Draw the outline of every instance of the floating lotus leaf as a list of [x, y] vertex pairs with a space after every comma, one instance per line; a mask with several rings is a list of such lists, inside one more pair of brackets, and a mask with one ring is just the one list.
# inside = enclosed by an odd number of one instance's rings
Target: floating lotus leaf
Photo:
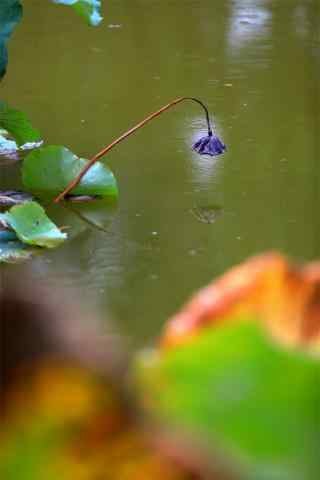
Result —
[[5, 75], [6, 70], [8, 58], [7, 51], [7, 42], [9, 38], [17, 24], [20, 20], [22, 16], [22, 6], [19, 0], [1, 0], [0, 5], [0, 79]]
[[10, 164], [14, 161], [18, 161], [22, 159], [28, 151], [32, 150], [39, 147], [43, 144], [43, 141], [35, 142], [28, 142], [19, 147], [15, 141], [0, 135], [0, 165]]
[[27, 202], [28, 201], [32, 201], [34, 197], [30, 194], [26, 192], [10, 190], [5, 190], [7, 191], [0, 191], [0, 208], [3, 207], [9, 207]]
[[[23, 182], [27, 190], [44, 195], [53, 196], [61, 192], [80, 172], [87, 162], [87, 160], [76, 156], [71, 151], [64, 147], [60, 146], [46, 146], [33, 151], [26, 156], [23, 163]], [[78, 195], [111, 196], [115, 198], [118, 194], [116, 179], [110, 169], [101, 162], [98, 162], [92, 166], [76, 188], [71, 193]]]
[[20, 263], [32, 257], [33, 251], [24, 244], [16, 239], [14, 240], [15, 235], [14, 232], [0, 232], [0, 263]]
[[1, 215], [6, 221], [10, 227], [16, 234], [19, 239], [24, 243], [31, 245], [50, 248], [54, 248], [63, 242], [67, 238], [66, 234], [61, 232], [58, 228], [47, 216], [43, 208], [38, 203], [31, 201], [23, 204], [12, 207], [9, 211]]
[[88, 23], [93, 26], [97, 26], [102, 20], [102, 17], [100, 13], [101, 4], [101, 0], [53, 0], [54, 3], [59, 4], [65, 5], [72, 6], [76, 12], [80, 15], [85, 18]]
[[[3, 129], [11, 135], [19, 147], [20, 146], [30, 143], [34, 144], [41, 141], [41, 136], [38, 130], [34, 128], [24, 112], [13, 108], [9, 106], [6, 102], [0, 101], [0, 128]], [[5, 148], [10, 150], [8, 144]], [[4, 139], [2, 135], [2, 143]], [[13, 145], [10, 147], [13, 148]]]

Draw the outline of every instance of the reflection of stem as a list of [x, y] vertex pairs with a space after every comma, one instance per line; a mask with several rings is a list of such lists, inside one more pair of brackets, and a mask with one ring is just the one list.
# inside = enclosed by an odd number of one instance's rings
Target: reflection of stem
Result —
[[89, 220], [86, 216], [81, 213], [75, 208], [68, 203], [69, 204], [64, 205], [65, 208], [70, 211], [76, 215], [83, 221], [92, 227], [100, 231], [102, 231], [105, 233], [110, 233], [100, 225], [95, 223], [91, 220]]
[[55, 203], [57, 203], [61, 200], [73, 189], [78, 185], [82, 178], [92, 166], [95, 163], [103, 156], [109, 152], [112, 148], [124, 140], [128, 137], [146, 124], [153, 119], [172, 107], [186, 100], [191, 100], [196, 102], [201, 105], [205, 112], [208, 130], [208, 135], [211, 136], [212, 134], [212, 129], [210, 121], [209, 114], [207, 107], [199, 100], [195, 98], [191, 97], [179, 97], [150, 115], [116, 139], [114, 141], [104, 148], [93, 157], [89, 161], [81, 171], [77, 177], [68, 184], [64, 191], [59, 194], [54, 200]]

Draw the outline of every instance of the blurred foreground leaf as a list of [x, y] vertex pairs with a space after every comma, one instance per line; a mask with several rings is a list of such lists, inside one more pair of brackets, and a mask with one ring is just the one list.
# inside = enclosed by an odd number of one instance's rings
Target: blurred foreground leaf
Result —
[[60, 364], [54, 365], [46, 364], [31, 379], [29, 375], [9, 393], [9, 410], [5, 424], [1, 427], [0, 446], [0, 478], [7, 480], [54, 480], [58, 478], [62, 480], [117, 480], [191, 480], [190, 476], [160, 454], [148, 443], [145, 432], [134, 422], [119, 393], [106, 380], [102, 381], [87, 371]]
[[209, 457], [218, 457], [228, 471], [245, 480], [318, 480], [320, 468], [320, 419], [319, 415], [320, 385], [319, 335], [320, 327], [320, 264], [316, 262], [300, 268], [291, 264], [279, 254], [273, 253], [255, 257], [234, 268], [195, 295], [187, 305], [168, 322], [158, 351], [141, 359], [142, 393], [152, 413], [193, 439], [193, 444], [205, 445]]
[[[7, 383], [10, 391], [5, 396], [5, 420], [0, 431], [0, 477], [9, 480], [75, 479], [168, 480], [214, 479], [267, 480], [318, 480], [320, 468], [320, 420], [319, 416], [320, 386], [319, 339], [320, 323], [320, 263], [314, 263], [300, 268], [290, 265], [280, 254], [270, 254], [254, 258], [233, 269], [199, 293], [169, 322], [158, 350], [140, 357], [137, 374], [140, 396], [146, 411], [136, 415], [136, 407], [128, 402], [133, 379], [127, 384], [121, 374], [109, 380], [83, 368], [67, 368], [65, 352], [58, 343], [55, 351], [62, 363], [46, 364], [42, 349], [37, 369], [32, 365], [32, 377], [23, 368], [22, 383]], [[77, 327], [77, 334], [73, 339], [77, 355], [87, 353], [92, 359], [99, 343], [87, 344], [77, 336], [81, 329]], [[209, 473], [211, 468], [227, 473], [221, 476]], [[45, 325], [42, 314], [38, 312], [41, 327]], [[61, 323], [69, 324], [64, 312]], [[34, 359], [34, 346], [31, 341], [31, 358]], [[17, 364], [13, 362], [11, 370], [18, 372]], [[145, 428], [154, 419], [151, 429]], [[152, 414], [145, 419], [143, 413]], [[30, 477], [20, 475], [25, 471]]]
[[7, 42], [9, 38], [17, 24], [20, 20], [22, 16], [22, 6], [19, 0], [1, 0], [0, 5], [0, 80], [4, 75], [6, 71], [7, 63], [8, 59], [7, 48]]
[[201, 331], [207, 328], [218, 327], [222, 322], [235, 320], [240, 316], [256, 318], [260, 322], [271, 332], [273, 336], [286, 345], [306, 345], [317, 350], [320, 336], [320, 294], [320, 263], [315, 262], [300, 268], [291, 264], [281, 255], [277, 253], [267, 253], [250, 259], [243, 263], [231, 269], [211, 284], [196, 293], [183, 309], [167, 322], [162, 340], [162, 345], [167, 348], [186, 343]]
[[257, 322], [237, 320], [222, 325], [217, 328], [204, 331], [191, 341], [158, 357], [153, 357], [149, 365], [146, 357], [143, 374], [144, 386], [151, 410], [169, 424], [191, 435], [212, 454], [220, 455], [220, 459], [241, 478], [248, 480], [315, 480], [319, 478], [320, 464], [319, 450], [320, 432], [319, 412], [320, 390], [320, 361], [297, 351], [284, 349], [273, 341]]
[[[23, 182], [26, 188], [31, 191], [40, 194], [53, 196], [61, 192], [80, 172], [88, 160], [78, 157], [65, 147], [59, 146], [46, 146], [33, 151], [24, 159], [23, 166]], [[100, 162], [96, 162], [90, 169], [78, 185], [72, 192], [76, 195], [91, 195], [117, 197], [118, 193], [116, 180], [113, 174], [109, 168]]]
[[30, 201], [23, 204], [12, 207], [8, 212], [1, 214], [1, 218], [3, 218], [14, 231], [19, 239], [24, 243], [32, 245], [50, 248], [54, 248], [63, 242], [67, 238], [66, 234], [61, 232], [51, 220], [47, 216], [43, 208], [37, 203], [33, 201]]
[[0, 450], [0, 472], [1, 478], [11, 480], [41, 480], [45, 478], [48, 480], [55, 480], [56, 478], [51, 471], [47, 469], [50, 458], [49, 453], [51, 449], [56, 448], [57, 444], [60, 439], [56, 437], [56, 433], [52, 426], [48, 425], [42, 424], [33, 426], [28, 435], [23, 435], [21, 429], [13, 430], [10, 434], [9, 440], [7, 445]]
[[76, 12], [80, 15], [85, 18], [88, 23], [93, 26], [97, 26], [102, 21], [102, 17], [100, 12], [101, 6], [101, 0], [53, 0], [54, 3], [59, 4], [65, 5], [72, 6]]

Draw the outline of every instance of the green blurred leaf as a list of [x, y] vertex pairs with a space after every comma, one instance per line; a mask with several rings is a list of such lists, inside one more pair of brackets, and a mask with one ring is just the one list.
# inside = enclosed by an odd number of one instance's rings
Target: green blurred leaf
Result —
[[142, 383], [154, 413], [164, 417], [168, 423], [187, 431], [206, 445], [211, 453], [220, 454], [222, 458], [233, 464], [237, 475], [246, 480], [315, 480], [319, 479], [320, 463], [319, 449], [320, 439], [319, 405], [320, 401], [320, 364], [318, 359], [298, 351], [283, 349], [264, 333], [257, 322], [245, 321], [232, 321], [213, 329], [208, 329], [185, 345], [165, 351], [148, 362], [147, 356], [143, 364]]
[[25, 113], [11, 107], [6, 103], [0, 100], [0, 127], [8, 132], [14, 139], [18, 145], [22, 145], [30, 142], [31, 143], [39, 142], [41, 139], [40, 132], [33, 128]]
[[20, 20], [22, 16], [22, 6], [19, 0], [1, 0], [0, 3], [0, 79], [5, 75], [6, 70], [8, 58], [7, 51], [7, 42], [9, 38], [17, 24]]
[[36, 423], [22, 435], [21, 429], [11, 431], [7, 439], [5, 447], [2, 446], [0, 453], [0, 478], [8, 480], [44, 480], [42, 479], [53, 480], [56, 478], [48, 467], [52, 458], [52, 454], [57, 448], [58, 441], [62, 439], [56, 434], [56, 428], [51, 425], [44, 422], [39, 424]]
[[[33, 151], [27, 155], [23, 163], [23, 183], [28, 190], [39, 194], [55, 195], [61, 192], [80, 172], [87, 162], [87, 160], [76, 156], [71, 151], [64, 147], [60, 146], [46, 146]], [[110, 169], [102, 163], [96, 162], [90, 169], [82, 179], [80, 183], [71, 193], [78, 195], [117, 196], [118, 192], [116, 180]]]
[[101, 0], [53, 0], [54, 3], [72, 6], [76, 12], [80, 15], [85, 18], [88, 23], [93, 26], [97, 26], [102, 21], [102, 17], [100, 13], [101, 5]]
[[54, 248], [63, 242], [67, 238], [66, 234], [61, 232], [51, 220], [47, 216], [43, 208], [38, 203], [31, 201], [23, 204], [12, 207], [9, 211], [2, 215], [12, 229], [16, 232], [17, 236], [22, 242], [27, 244], [50, 248]]

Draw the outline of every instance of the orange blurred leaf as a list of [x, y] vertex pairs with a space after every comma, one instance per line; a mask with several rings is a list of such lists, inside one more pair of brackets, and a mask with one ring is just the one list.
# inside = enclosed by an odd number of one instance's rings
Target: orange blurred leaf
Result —
[[163, 347], [172, 347], [186, 342], [204, 328], [215, 326], [229, 318], [235, 318], [249, 315], [257, 317], [267, 328], [272, 335], [286, 344], [293, 345], [316, 345], [320, 328], [320, 263], [314, 263], [300, 268], [290, 264], [283, 256], [277, 253], [268, 253], [250, 259], [242, 264], [233, 268], [204, 289], [200, 290], [182, 310], [169, 321], [165, 329], [162, 341]]

